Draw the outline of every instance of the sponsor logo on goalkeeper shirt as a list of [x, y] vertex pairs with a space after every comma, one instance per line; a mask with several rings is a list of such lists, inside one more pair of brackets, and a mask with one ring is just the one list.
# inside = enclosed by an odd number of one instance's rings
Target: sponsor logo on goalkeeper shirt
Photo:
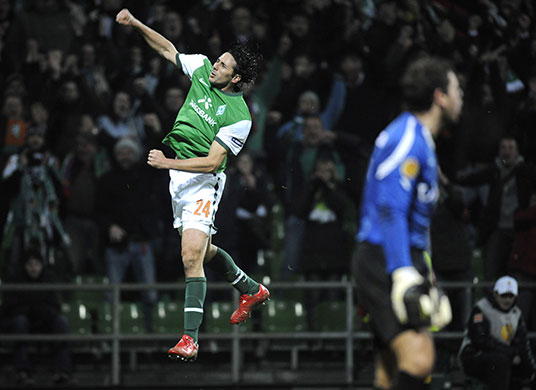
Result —
[[198, 115], [209, 124], [213, 127], [216, 123], [216, 121], [211, 117], [200, 107], [192, 100], [191, 99], [189, 104]]

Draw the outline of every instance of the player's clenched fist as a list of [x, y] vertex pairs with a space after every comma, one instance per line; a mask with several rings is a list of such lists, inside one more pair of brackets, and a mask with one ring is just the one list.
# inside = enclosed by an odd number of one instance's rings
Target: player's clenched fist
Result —
[[164, 169], [168, 168], [166, 164], [167, 160], [167, 159], [164, 155], [161, 150], [152, 149], [149, 153], [147, 163], [152, 167], [160, 169]]
[[116, 17], [116, 22], [117, 22], [124, 25], [131, 25], [135, 19], [128, 9], [125, 8], [120, 11], [119, 12]]

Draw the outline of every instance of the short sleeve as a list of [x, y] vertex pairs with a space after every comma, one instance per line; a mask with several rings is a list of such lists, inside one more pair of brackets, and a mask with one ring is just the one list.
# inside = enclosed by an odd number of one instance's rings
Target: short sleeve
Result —
[[216, 136], [216, 141], [220, 143], [223, 147], [235, 155], [238, 155], [245, 143], [251, 128], [252, 122], [249, 120], [242, 120], [231, 125], [223, 127], [222, 126]]
[[182, 69], [183, 73], [191, 79], [194, 71], [200, 67], [204, 66], [204, 61], [208, 58], [204, 55], [198, 54], [184, 54], [178, 53], [176, 57], [177, 65], [179, 67]]

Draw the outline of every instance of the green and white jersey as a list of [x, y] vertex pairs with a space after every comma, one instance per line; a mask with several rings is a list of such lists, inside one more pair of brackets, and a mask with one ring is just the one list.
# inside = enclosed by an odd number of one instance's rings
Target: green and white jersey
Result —
[[[224, 147], [227, 151], [237, 155], [242, 148], [248, 136], [252, 123], [250, 112], [241, 93], [226, 93], [212, 87], [209, 82], [209, 77], [212, 70], [212, 65], [206, 56], [197, 54], [193, 55], [187, 55], [178, 53], [176, 59], [178, 65], [191, 80], [192, 84], [184, 103], [177, 115], [173, 128], [167, 135], [162, 142], [172, 148], [180, 159], [207, 156], [211, 145], [215, 140]], [[217, 172], [222, 172], [226, 165], [226, 158], [220, 167]]]

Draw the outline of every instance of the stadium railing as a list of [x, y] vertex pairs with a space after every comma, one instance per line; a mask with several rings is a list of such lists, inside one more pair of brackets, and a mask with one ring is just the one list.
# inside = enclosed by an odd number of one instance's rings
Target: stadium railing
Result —
[[[0, 284], [0, 293], [6, 291], [51, 290], [72, 292], [76, 291], [111, 292], [111, 300], [112, 328], [110, 333], [70, 334], [65, 335], [0, 333], [0, 342], [32, 341], [37, 342], [58, 342], [62, 341], [77, 342], [111, 342], [111, 385], [119, 385], [121, 381], [121, 361], [122, 343], [130, 341], [176, 341], [177, 333], [145, 333], [127, 334], [121, 332], [121, 322], [120, 309], [122, 292], [155, 289], [162, 291], [177, 291], [181, 293], [184, 289], [184, 283], [167, 283], [145, 284], [134, 283], [114, 284], [72, 284], [68, 283], [46, 284]], [[242, 370], [241, 342], [245, 340], [343, 340], [345, 357], [345, 382], [351, 384], [354, 379], [354, 343], [358, 340], [371, 340], [371, 332], [355, 329], [354, 285], [348, 281], [338, 282], [273, 282], [269, 286], [272, 293], [286, 290], [339, 289], [345, 292], [346, 315], [344, 331], [314, 331], [272, 332], [260, 331], [242, 332], [235, 325], [229, 333], [203, 333], [199, 336], [208, 340], [231, 340], [231, 376], [233, 384], [239, 382]], [[446, 289], [463, 289], [470, 303], [476, 291], [490, 288], [493, 283], [483, 282], [445, 282], [440, 285]], [[463, 332], [438, 331], [433, 334], [436, 339], [449, 339], [460, 340], [463, 336]], [[210, 283], [209, 290], [229, 289], [228, 283]], [[536, 284], [520, 283], [520, 288], [536, 288]], [[233, 302], [238, 302], [238, 294], [234, 289]], [[530, 332], [528, 337], [536, 339], [536, 332]], [[471, 309], [470, 304], [466, 310]]]

